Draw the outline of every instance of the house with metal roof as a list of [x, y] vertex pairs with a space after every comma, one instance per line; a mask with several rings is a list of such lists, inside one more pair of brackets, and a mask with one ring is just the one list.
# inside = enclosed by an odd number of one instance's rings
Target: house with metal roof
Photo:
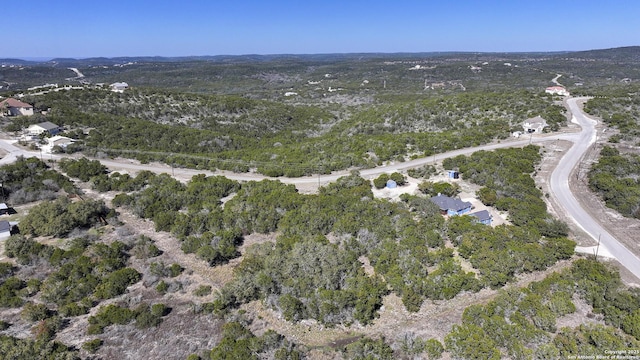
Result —
[[59, 126], [53, 123], [49, 122], [45, 122], [41, 123], [32, 125], [27, 128], [27, 134], [31, 136], [38, 136], [44, 133], [48, 133], [50, 135], [54, 135], [58, 134], [61, 130]]
[[438, 205], [442, 214], [451, 216], [458, 215], [462, 215], [470, 212], [472, 208], [472, 203], [464, 201], [458, 198], [454, 198], [444, 195], [440, 194], [429, 199], [437, 205]]
[[486, 210], [483, 210], [472, 213], [468, 215], [474, 217], [477, 222], [487, 225], [491, 225], [492, 219], [492, 217], [490, 213]]
[[10, 221], [2, 220], [4, 221], [0, 221], [0, 238], [7, 238], [11, 236], [11, 230], [13, 226], [8, 222]]

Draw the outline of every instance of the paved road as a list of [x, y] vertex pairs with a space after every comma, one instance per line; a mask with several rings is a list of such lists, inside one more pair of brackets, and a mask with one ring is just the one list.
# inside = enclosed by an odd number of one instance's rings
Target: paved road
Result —
[[[360, 175], [366, 178], [372, 178], [381, 174], [418, 167], [455, 156], [469, 154], [481, 150], [491, 150], [508, 147], [517, 147], [559, 140], [568, 140], [575, 143], [563, 157], [552, 174], [550, 183], [551, 194], [574, 222], [594, 239], [600, 239], [602, 253], [609, 253], [637, 277], [640, 278], [640, 259], [621, 244], [581, 207], [571, 192], [569, 186], [571, 173], [575, 166], [580, 163], [586, 151], [596, 140], [595, 121], [582, 112], [577, 103], [587, 98], [572, 98], [567, 100], [567, 106], [573, 115], [572, 121], [578, 124], [583, 130], [573, 133], [527, 136], [523, 139], [510, 139], [495, 143], [472, 148], [466, 148], [410, 161], [361, 170]], [[171, 167], [163, 164], [141, 164], [128, 160], [100, 160], [104, 165], [113, 170], [128, 170], [137, 171], [146, 170], [157, 173], [166, 173], [187, 181], [195, 174], [223, 175], [231, 179], [242, 181], [259, 180], [268, 178], [260, 174], [250, 173], [215, 172]], [[282, 182], [290, 184], [326, 184], [348, 174], [348, 171], [339, 171], [331, 174], [296, 178], [276, 178]], [[0, 165], [13, 162], [17, 156], [34, 157], [43, 156], [40, 152], [26, 151], [16, 147], [5, 140], [0, 140], [0, 147], [9, 153], [0, 161]], [[59, 155], [45, 154], [46, 159], [61, 159]]]
[[572, 120], [581, 126], [582, 130], [577, 136], [572, 147], [566, 153], [552, 173], [550, 184], [552, 194], [574, 222], [595, 240], [600, 239], [600, 248], [614, 257], [626, 268], [640, 279], [640, 259], [619, 242], [582, 208], [569, 188], [569, 183], [572, 170], [580, 163], [586, 151], [596, 140], [596, 133], [595, 126], [597, 122], [589, 117], [579, 108], [578, 103], [586, 98], [573, 98], [566, 101], [567, 105], [573, 116]]

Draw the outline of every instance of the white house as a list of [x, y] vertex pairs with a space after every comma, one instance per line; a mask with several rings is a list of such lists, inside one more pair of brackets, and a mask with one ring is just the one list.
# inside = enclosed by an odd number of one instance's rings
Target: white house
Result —
[[570, 94], [564, 87], [560, 86], [553, 86], [551, 87], [547, 87], [545, 91], [547, 93], [554, 95], [569, 96]]
[[49, 153], [53, 152], [53, 147], [58, 146], [63, 149], [64, 149], [70, 144], [74, 142], [75, 142], [75, 140], [70, 138], [58, 135], [51, 137], [47, 139], [47, 144], [42, 147], [44, 151]]
[[543, 130], [547, 125], [546, 120], [539, 116], [536, 116], [536, 117], [525, 120], [522, 125], [525, 133], [541, 133]]
[[129, 86], [126, 82], [117, 82], [110, 85], [109, 86], [112, 92], [119, 92], [121, 93], [125, 91]]
[[38, 136], [46, 132], [50, 135], [54, 135], [58, 134], [61, 130], [59, 126], [53, 123], [49, 122], [45, 122], [41, 123], [32, 125], [27, 128], [27, 134], [31, 136]]
[[34, 114], [33, 106], [29, 104], [13, 98], [8, 98], [0, 102], [0, 115], [13, 116], [29, 116]]

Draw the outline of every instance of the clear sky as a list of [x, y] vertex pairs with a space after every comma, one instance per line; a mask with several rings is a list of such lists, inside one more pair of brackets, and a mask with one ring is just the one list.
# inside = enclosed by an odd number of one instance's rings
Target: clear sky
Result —
[[0, 57], [29, 58], [66, 57], [167, 56], [263, 54], [298, 54], [376, 52], [421, 52], [446, 51], [510, 52], [584, 50], [640, 45], [640, 1], [634, 0], [403, 0], [180, 0], [31, 0], [16, 6], [4, 7], [0, 27], [4, 36]]

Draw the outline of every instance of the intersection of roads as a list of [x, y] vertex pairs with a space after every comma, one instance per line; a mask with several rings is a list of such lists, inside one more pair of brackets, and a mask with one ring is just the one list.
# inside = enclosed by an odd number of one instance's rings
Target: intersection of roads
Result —
[[[551, 195], [570, 219], [586, 233], [599, 243], [599, 251], [614, 258], [640, 280], [640, 259], [622, 244], [599, 223], [600, 219], [594, 219], [579, 203], [569, 187], [572, 171], [583, 159], [585, 153], [596, 141], [596, 127], [597, 121], [591, 118], [580, 109], [579, 103], [587, 98], [568, 98], [565, 103], [572, 116], [572, 121], [581, 127], [580, 132], [530, 137], [523, 139], [494, 143], [472, 148], [466, 148], [400, 163], [386, 165], [360, 171], [361, 177], [370, 178], [385, 173], [415, 168], [451, 157], [468, 154], [481, 150], [491, 150], [499, 148], [524, 146], [530, 143], [541, 143], [559, 140], [567, 140], [573, 143], [570, 149], [564, 153], [551, 175], [550, 184]], [[231, 179], [241, 181], [260, 180], [268, 177], [253, 173], [245, 173], [215, 172], [180, 168], [176, 169], [160, 164], [140, 164], [126, 159], [118, 160], [97, 159], [109, 169], [137, 171], [146, 170], [157, 173], [166, 173], [186, 179], [196, 174], [223, 175]], [[28, 151], [15, 146], [8, 140], [0, 140], [0, 147], [7, 153], [0, 161], [0, 165], [14, 162], [19, 156], [28, 157], [43, 157], [42, 152]], [[330, 174], [297, 178], [277, 178], [282, 182], [295, 185], [328, 183], [348, 174], [348, 172], [343, 171]], [[58, 160], [64, 155], [46, 154], [47, 159]]]

